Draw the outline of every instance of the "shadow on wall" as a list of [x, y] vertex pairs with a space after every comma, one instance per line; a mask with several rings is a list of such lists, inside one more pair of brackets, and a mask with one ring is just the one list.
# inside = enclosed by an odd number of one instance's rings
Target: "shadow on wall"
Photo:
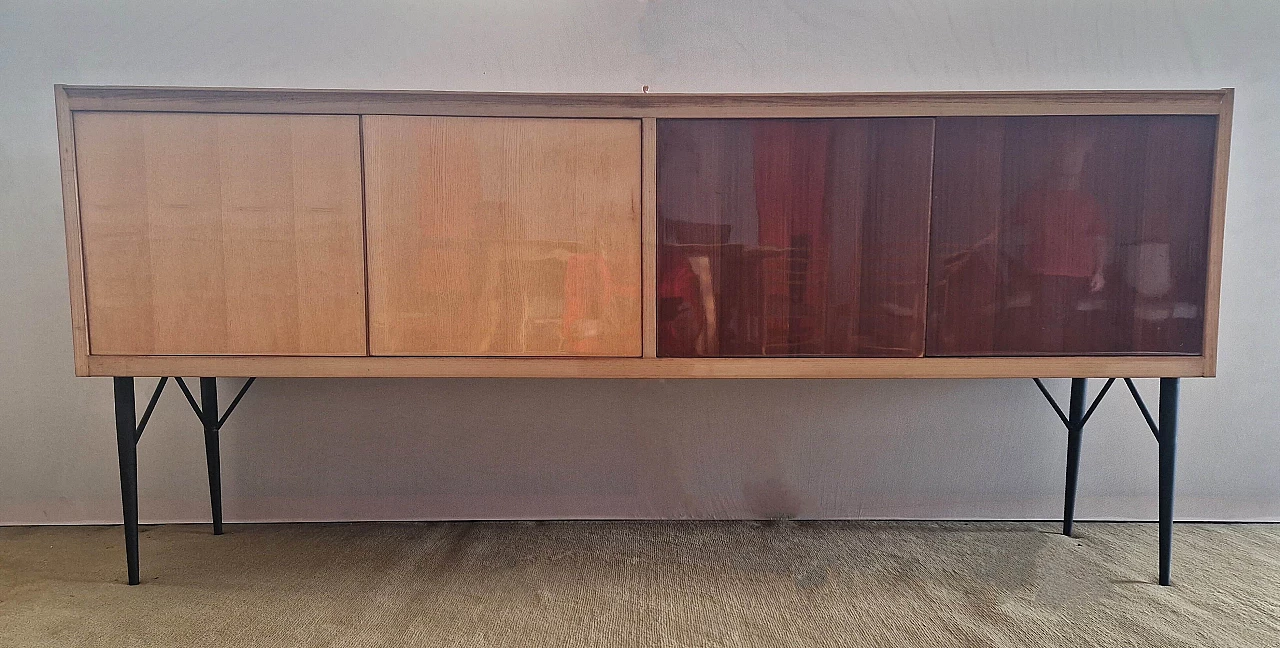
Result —
[[[861, 517], [891, 514], [880, 507], [947, 500], [966, 475], [1013, 495], [1039, 486], [1056, 493], [1057, 481], [1039, 483], [1040, 466], [1054, 466], [1059, 453], [1039, 458], [1042, 438], [995, 452], [964, 440], [970, 431], [992, 425], [972, 403], [999, 403], [1005, 411], [1020, 411], [1008, 396], [1008, 381], [788, 381], [429, 379], [259, 379], [222, 434], [228, 515], [240, 519], [614, 518], [760, 518]], [[1030, 387], [1019, 404], [1052, 435], [1051, 416]], [[969, 420], [953, 415], [965, 405], [978, 414]], [[954, 473], [914, 468], [949, 465]], [[224, 392], [240, 384], [227, 379]]]

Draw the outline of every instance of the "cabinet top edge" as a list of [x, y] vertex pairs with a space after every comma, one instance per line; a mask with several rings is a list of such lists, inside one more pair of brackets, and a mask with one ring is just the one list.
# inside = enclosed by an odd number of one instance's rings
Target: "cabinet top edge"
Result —
[[1158, 90], [1065, 90], [791, 93], [543, 93], [418, 90], [388, 90], [58, 85], [54, 90], [65, 97], [70, 110], [91, 111], [257, 112], [280, 113], [533, 115], [607, 117], [783, 116], [787, 114], [827, 116], [850, 115], [1080, 114], [1099, 113], [1219, 114], [1234, 89]]

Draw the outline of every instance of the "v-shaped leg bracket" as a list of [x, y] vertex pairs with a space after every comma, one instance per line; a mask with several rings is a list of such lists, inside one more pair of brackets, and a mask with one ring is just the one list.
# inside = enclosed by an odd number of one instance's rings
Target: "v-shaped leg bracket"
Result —
[[135, 444], [139, 442], [146, 426], [150, 419], [161, 395], [168, 381], [168, 377], [161, 377], [156, 386], [140, 420], [138, 421], [134, 435], [134, 440]]
[[[220, 429], [240, 402], [256, 379], [256, 377], [250, 377], [246, 381], [225, 411], [218, 417], [216, 409], [216, 403], [213, 411], [215, 427]], [[202, 422], [206, 420], [204, 409], [197, 402], [192, 392], [181, 377], [176, 377], [175, 379], [193, 411]], [[205, 381], [214, 379], [201, 378], [203, 390]], [[206, 395], [202, 393], [202, 398]], [[206, 406], [210, 404], [206, 402]]]
[[[1069, 431], [1075, 427], [1082, 428], [1101, 402], [1116, 379], [1112, 378], [1108, 380], [1088, 408], [1083, 414], [1078, 421], [1073, 421], [1063, 410], [1039, 378], [1032, 378], [1036, 385], [1060, 419]], [[1131, 383], [1129, 379], [1124, 379]]]

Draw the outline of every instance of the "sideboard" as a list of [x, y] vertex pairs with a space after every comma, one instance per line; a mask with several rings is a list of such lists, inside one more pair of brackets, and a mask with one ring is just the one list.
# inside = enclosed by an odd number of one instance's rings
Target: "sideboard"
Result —
[[[1159, 582], [1169, 584], [1178, 378], [1214, 375], [1232, 90], [784, 94], [551, 94], [207, 88], [56, 86], [76, 376], [113, 376], [129, 582], [138, 583], [137, 442], [171, 376], [204, 426], [215, 533], [222, 532], [218, 432], [254, 380], [248, 378], [225, 409], [218, 407], [218, 377], [1033, 378], [1068, 432], [1064, 533], [1071, 534], [1082, 431], [1101, 398], [1121, 378], [1159, 444]], [[1160, 401], [1153, 417], [1132, 378], [1160, 378]], [[160, 377], [140, 419], [135, 404], [135, 377]], [[1069, 401], [1063, 409], [1040, 378], [1071, 378]], [[1091, 401], [1085, 380], [1108, 379]], [[200, 376], [198, 398], [180, 376]]]

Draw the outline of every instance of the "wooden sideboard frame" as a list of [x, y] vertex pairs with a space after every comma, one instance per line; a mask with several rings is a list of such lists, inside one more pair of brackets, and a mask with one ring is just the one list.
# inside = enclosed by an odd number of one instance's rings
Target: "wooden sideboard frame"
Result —
[[[962, 92], [780, 94], [555, 94], [95, 86], [54, 86], [67, 245], [75, 369], [77, 376], [455, 377], [660, 378], [849, 378], [1190, 377], [1215, 375], [1222, 258], [1233, 90]], [[642, 355], [637, 358], [548, 358], [315, 356], [118, 356], [90, 355], [72, 114], [77, 111], [174, 112], [288, 114], [384, 114], [456, 116], [618, 118], [642, 120]], [[1212, 196], [1202, 355], [1159, 355], [869, 358], [797, 357], [733, 358], [656, 358], [656, 120], [662, 118], [777, 118], [942, 116], [1119, 115], [1213, 115], [1218, 118]]]

